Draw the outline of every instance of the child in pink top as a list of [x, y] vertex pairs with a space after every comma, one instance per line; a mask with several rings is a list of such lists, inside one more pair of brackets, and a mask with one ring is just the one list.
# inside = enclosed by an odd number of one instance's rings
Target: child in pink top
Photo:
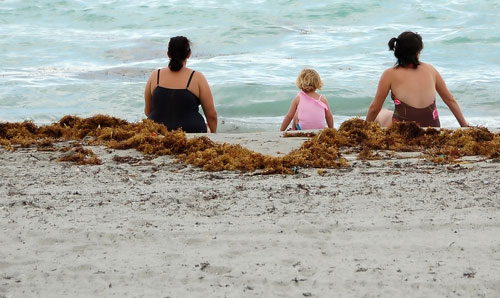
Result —
[[333, 117], [328, 105], [327, 99], [323, 96], [317, 93], [316, 90], [321, 88], [323, 84], [319, 75], [315, 70], [309, 69], [303, 69], [296, 80], [296, 85], [301, 90], [293, 100], [290, 108], [282, 123], [280, 130], [282, 131], [286, 130], [292, 119], [293, 121], [291, 130], [300, 130], [321, 129], [325, 128], [325, 120], [328, 127], [333, 129]]

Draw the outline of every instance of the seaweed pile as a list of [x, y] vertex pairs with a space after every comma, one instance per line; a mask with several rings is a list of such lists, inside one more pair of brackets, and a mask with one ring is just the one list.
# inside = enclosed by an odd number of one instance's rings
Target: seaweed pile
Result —
[[63, 162], [72, 162], [81, 165], [99, 165], [103, 162], [96, 156], [94, 152], [88, 149], [84, 149], [82, 145], [79, 144], [73, 148], [62, 148], [61, 151], [69, 151], [69, 153], [64, 155], [57, 160]]
[[424, 129], [420, 127], [414, 122], [396, 122], [388, 128], [384, 130], [378, 125], [374, 123], [368, 123], [360, 119], [352, 119], [343, 123], [339, 129], [341, 135], [350, 140], [346, 143], [340, 143], [339, 146], [361, 146], [361, 152], [373, 157], [372, 150], [389, 150], [399, 152], [405, 151], [410, 152], [423, 152], [427, 158], [436, 163], [448, 163], [456, 161], [456, 159], [466, 156], [483, 156], [486, 158], [500, 158], [500, 133], [495, 134], [483, 127], [472, 127], [454, 130], [429, 128]]
[[500, 158], [500, 134], [494, 134], [485, 128], [477, 127], [453, 130], [442, 129], [438, 130], [432, 128], [422, 129], [414, 122], [397, 122], [387, 129], [383, 129], [375, 123], [369, 123], [357, 117], [344, 122], [339, 129], [325, 129], [316, 134], [285, 134], [286, 137], [303, 136], [311, 137], [301, 147], [282, 157], [264, 155], [247, 149], [239, 145], [215, 143], [205, 136], [188, 139], [185, 133], [179, 130], [169, 131], [162, 125], [146, 119], [141, 122], [132, 123], [116, 118], [104, 115], [97, 115], [89, 118], [81, 118], [73, 116], [65, 116], [57, 123], [38, 127], [31, 122], [13, 123], [0, 123], [0, 145], [9, 150], [13, 150], [17, 147], [29, 147], [36, 144], [38, 150], [55, 151], [54, 143], [64, 141], [79, 141], [70, 148], [66, 147], [58, 150], [69, 151], [58, 161], [70, 161], [80, 164], [100, 164], [101, 162], [91, 150], [83, 148], [81, 143], [88, 145], [101, 145], [115, 149], [135, 149], [146, 155], [154, 156], [171, 155], [176, 156], [179, 160], [196, 166], [208, 171], [219, 171], [223, 170], [248, 172], [257, 171], [268, 174], [277, 173], [293, 173], [298, 167], [325, 168], [336, 168], [350, 166], [340, 152], [359, 153], [358, 159], [378, 159], [377, 150], [404, 151], [414, 151], [423, 152], [427, 158], [437, 163], [450, 163], [463, 156], [479, 155], [489, 158]]
[[289, 132], [290, 131], [286, 131], [283, 133], [283, 137], [287, 138], [288, 137], [303, 137], [310, 138], [316, 136], [316, 133], [314, 132], [299, 132], [295, 131]]

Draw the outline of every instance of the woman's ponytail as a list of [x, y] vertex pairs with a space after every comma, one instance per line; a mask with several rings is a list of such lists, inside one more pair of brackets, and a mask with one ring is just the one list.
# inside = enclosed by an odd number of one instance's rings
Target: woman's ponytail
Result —
[[171, 57], [168, 65], [171, 71], [176, 71], [180, 70], [183, 66], [182, 60], [176, 57]]
[[392, 37], [388, 43], [389, 49], [389, 50], [394, 51], [396, 42], [397, 42], [397, 38], [393, 37], [393, 39]]
[[168, 54], [170, 58], [169, 66], [170, 70], [175, 71], [179, 71], [183, 67], [183, 63], [185, 59], [189, 56], [190, 52], [190, 41], [186, 37], [182, 36], [171, 37], [168, 48]]

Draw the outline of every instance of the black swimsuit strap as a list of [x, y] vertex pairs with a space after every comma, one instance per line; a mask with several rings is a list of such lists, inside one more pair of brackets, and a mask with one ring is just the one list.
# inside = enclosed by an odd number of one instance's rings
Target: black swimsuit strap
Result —
[[186, 89], [188, 89], [193, 76], [195, 72], [196, 71], [192, 71], [192, 72], [189, 79], [187, 84]]

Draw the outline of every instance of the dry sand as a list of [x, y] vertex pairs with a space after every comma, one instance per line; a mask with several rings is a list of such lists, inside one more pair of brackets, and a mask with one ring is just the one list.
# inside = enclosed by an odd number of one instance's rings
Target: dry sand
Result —
[[[177, 162], [171, 157], [149, 159], [134, 150], [115, 151], [99, 147], [90, 147], [104, 162], [98, 166], [79, 166], [55, 161], [62, 152], [37, 152], [36, 148], [20, 149], [14, 152], [0, 151], [0, 297], [459, 297], [500, 297], [500, 203], [498, 191], [500, 168], [499, 160], [482, 160], [476, 156], [461, 164], [435, 165], [419, 158], [417, 154], [399, 154], [388, 160], [361, 162], [354, 156], [346, 156], [353, 167], [339, 170], [328, 169], [320, 176], [317, 169], [299, 169], [298, 174], [264, 176], [245, 173], [225, 172], [209, 173]], [[304, 139], [280, 137], [279, 133], [211, 134], [215, 141], [237, 143], [266, 154], [282, 154], [300, 146]]]

